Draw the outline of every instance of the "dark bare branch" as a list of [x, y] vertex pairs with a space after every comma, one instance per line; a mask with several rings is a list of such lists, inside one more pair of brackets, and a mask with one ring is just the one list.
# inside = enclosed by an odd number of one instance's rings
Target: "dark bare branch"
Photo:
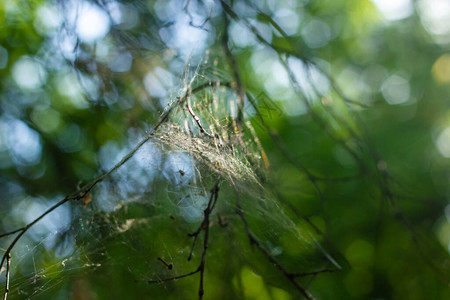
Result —
[[249, 240], [250, 244], [256, 246], [266, 257], [284, 276], [287, 279], [291, 282], [304, 298], [311, 300], [313, 299], [312, 295], [298, 283], [295, 279], [296, 278], [295, 274], [291, 273], [282, 266], [265, 247], [261, 244], [257, 238], [251, 231], [248, 223], [242, 209], [240, 202], [240, 197], [239, 193], [235, 188], [236, 200], [236, 212], [239, 216], [243, 224]]
[[[188, 277], [200, 272], [199, 290], [198, 291], [199, 300], [203, 299], [204, 291], [204, 276], [206, 260], [206, 255], [208, 247], [209, 238], [210, 216], [217, 202], [218, 196], [219, 186], [219, 182], [217, 182], [211, 191], [211, 195], [207, 206], [204, 211], [204, 217], [202, 223], [194, 233], [188, 235], [194, 237], [194, 241], [191, 250], [188, 260], [190, 260], [192, 256], [193, 248], [194, 248], [196, 239], [200, 232], [204, 231], [203, 245], [203, 249], [200, 263], [197, 269], [191, 272], [184, 274], [172, 277], [154, 280], [146, 280], [144, 281], [150, 284], [155, 283], [162, 283]], [[136, 281], [142, 281], [141, 279]]]

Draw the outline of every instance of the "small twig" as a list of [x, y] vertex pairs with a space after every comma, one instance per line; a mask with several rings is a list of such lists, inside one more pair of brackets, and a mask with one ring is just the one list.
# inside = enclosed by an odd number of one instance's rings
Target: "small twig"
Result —
[[[197, 238], [199, 234], [202, 230], [206, 230], [207, 225], [206, 222], [206, 218], [204, 218], [204, 219], [196, 231], [192, 233], [189, 233], [188, 236], [193, 237], [195, 237], [194, 238], [190, 253], [187, 260], [190, 261], [192, 258], [193, 250], [195, 246]], [[208, 216], [208, 223], [209, 221], [209, 215], [212, 210], [214, 207], [217, 200], [217, 196], [214, 196], [215, 198], [214, 202], [210, 208], [210, 206], [213, 195], [216, 195], [213, 193], [217, 193], [218, 189], [216, 192], [216, 187], [214, 187], [211, 191], [211, 197], [208, 203], [208, 207], [204, 210], [206, 211], [207, 210], [209, 211]]]
[[[28, 224], [15, 232], [20, 232], [14, 239], [9, 246], [3, 256], [0, 265], [0, 269], [1, 269], [6, 260], [7, 266], [7, 275], [10, 276], [8, 271], [11, 258], [11, 252], [15, 245], [28, 230], [47, 215], [60, 206], [69, 201], [75, 199], [81, 199], [89, 191], [85, 191], [84, 194], [82, 192], [69, 196], [67, 196], [63, 199], [51, 207], [33, 221]], [[8, 288], [4, 294], [4, 300], [6, 300], [8, 292]]]
[[366, 167], [363, 160], [354, 150], [350, 148], [346, 141], [342, 138], [338, 137], [327, 125], [327, 121], [317, 113], [316, 112], [308, 101], [300, 85], [287, 61], [288, 57], [283, 60], [280, 56], [280, 61], [287, 73], [294, 90], [308, 109], [310, 113], [313, 118], [323, 129], [326, 134], [332, 139], [336, 142], [340, 144], [355, 160], [358, 164], [361, 171], [363, 173]]
[[24, 229], [24, 227], [22, 227], [13, 231], [1, 234], [0, 233], [0, 238], [1, 238], [11, 235], [20, 231]]
[[195, 246], [198, 235], [201, 231], [203, 227], [204, 223], [204, 220], [197, 230], [193, 233], [188, 234], [188, 236], [193, 237], [194, 237], [190, 252], [190, 253], [187, 260], [190, 261], [192, 258], [193, 251]]
[[237, 119], [236, 123], [239, 131], [242, 131], [242, 123], [244, 119], [244, 111], [245, 91], [242, 80], [240, 74], [237, 62], [230, 49], [228, 45], [229, 41], [228, 29], [229, 25], [229, 21], [226, 14], [224, 13], [225, 26], [222, 38], [222, 45], [225, 51], [227, 57], [230, 63], [233, 73], [234, 78], [236, 82], [237, 105]]
[[304, 220], [314, 229], [317, 234], [324, 235], [324, 233], [306, 216], [301, 213], [300, 212], [291, 202], [287, 200], [277, 188], [273, 185], [271, 185], [272, 190], [274, 191], [278, 199], [284, 204], [298, 217]]
[[170, 262], [170, 264], [163, 260], [163, 259], [159, 257], [156, 259], [160, 261], [170, 270], [174, 269], [173, 268], [173, 266]]
[[235, 188], [236, 198], [236, 212], [239, 216], [243, 224], [249, 240], [250, 244], [256, 246], [266, 257], [277, 269], [281, 271], [281, 272], [295, 287], [304, 297], [310, 300], [313, 300], [313, 297], [294, 279], [297, 277], [296, 274], [291, 273], [282, 266], [273, 256], [268, 250], [263, 247], [263, 246], [256, 237], [251, 231], [248, 223], [242, 210], [240, 202], [240, 197], [239, 193]]
[[[323, 210], [327, 221], [328, 220], [325, 199], [322, 191], [317, 182], [317, 177], [310, 171], [298, 160], [293, 156], [279, 136], [274, 130], [270, 127], [262, 116], [256, 104], [255, 100], [251, 94], [247, 92], [247, 97], [249, 101], [255, 110], [257, 115], [265, 129], [267, 130], [271, 138], [274, 142], [277, 147], [281, 152], [286, 157], [289, 162], [299, 170], [304, 173], [313, 186], [317, 194], [322, 205]], [[328, 227], [328, 222], [326, 224]]]
[[[190, 26], [209, 32], [205, 27], [204, 29], [205, 24], [212, 18], [209, 16], [199, 25], [195, 25], [193, 19], [194, 19], [192, 15], [189, 11], [189, 8], [190, 0], [188, 0], [185, 5], [183, 9], [185, 11], [189, 18], [190, 19], [189, 24]], [[199, 2], [203, 4], [201, 1]], [[210, 14], [211, 16], [211, 11]]]
[[331, 273], [335, 272], [335, 270], [327, 269], [323, 269], [321, 270], [309, 272], [299, 273], [292, 273], [292, 276], [297, 277], [315, 276], [322, 273]]
[[316, 180], [319, 181], [323, 182], [336, 183], [347, 182], [349, 181], [361, 179], [361, 177], [367, 175], [367, 170], [359, 170], [361, 171], [354, 175], [353, 175], [338, 177], [329, 177], [331, 178], [326, 177], [322, 177], [316, 176]]
[[[221, 0], [221, 4], [224, 11], [229, 17], [237, 22], [239, 21], [243, 21], [244, 25], [251, 31], [259, 42], [275, 51], [280, 54], [282, 53], [287, 55], [291, 55], [303, 61], [311, 64], [315, 66], [327, 77], [330, 82], [331, 86], [335, 91], [338, 95], [342, 99], [349, 104], [355, 105], [364, 108], [368, 108], [368, 106], [359, 102], [352, 100], [345, 96], [339, 88], [331, 76], [319, 65], [315, 63], [305, 55], [306, 49], [300, 49], [290, 42], [290, 38], [273, 19], [269, 16], [266, 18], [277, 31], [284, 37], [284, 41], [289, 41], [290, 47], [279, 46], [268, 41], [259, 33], [258, 29], [245, 19], [240, 17], [228, 4]], [[260, 14], [262, 12], [257, 12]]]
[[204, 291], [204, 275], [206, 259], [206, 255], [208, 247], [209, 234], [210, 216], [217, 202], [218, 196], [219, 186], [219, 182], [217, 182], [211, 191], [211, 195], [207, 207], [204, 211], [204, 218], [202, 223], [197, 230], [193, 233], [189, 235], [194, 237], [194, 243], [192, 247], [190, 257], [191, 257], [193, 248], [197, 237], [202, 230], [204, 231], [203, 249], [200, 263], [197, 269], [191, 272], [177, 276], [166, 278], [154, 280], [146, 280], [144, 281], [150, 284], [155, 283], [161, 283], [175, 280], [191, 276], [197, 273], [200, 273], [200, 278], [198, 294], [199, 296], [199, 300], [203, 299]]
[[190, 105], [190, 97], [187, 97], [186, 102], [186, 106], [189, 112], [196, 122], [198, 126], [200, 129], [200, 131], [206, 135], [211, 138], [214, 138], [214, 136], [206, 131], [202, 125], [200, 119], [194, 112], [191, 106]]
[[7, 256], [6, 267], [6, 274], [5, 291], [4, 295], [3, 300], [6, 300], [9, 292], [10, 273], [10, 266], [11, 260], [11, 256], [8, 252]]
[[[192, 271], [192, 272], [177, 276], [166, 278], [154, 280], [146, 280], [144, 281], [150, 284], [157, 283], [162, 283], [179, 279], [183, 278], [188, 277], [197, 273], [201, 270], [197, 269], [194, 271]], [[137, 279], [136, 281], [138, 281]]]
[[204, 278], [205, 263], [206, 259], [206, 254], [208, 246], [209, 230], [209, 226], [210, 222], [209, 218], [211, 213], [214, 208], [216, 203], [217, 203], [219, 187], [218, 188], [219, 182], [217, 182], [211, 192], [211, 197], [207, 207], [204, 212], [205, 225], [205, 229], [203, 248], [200, 267], [200, 273], [199, 296], [199, 300], [203, 299], [204, 290], [203, 286]]

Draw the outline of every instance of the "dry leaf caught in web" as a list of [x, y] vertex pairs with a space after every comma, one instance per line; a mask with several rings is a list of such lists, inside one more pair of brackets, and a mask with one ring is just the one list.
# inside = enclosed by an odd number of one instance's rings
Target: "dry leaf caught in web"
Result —
[[85, 209], [87, 206], [92, 200], [92, 194], [88, 193], [90, 194], [86, 194], [83, 198], [83, 208]]

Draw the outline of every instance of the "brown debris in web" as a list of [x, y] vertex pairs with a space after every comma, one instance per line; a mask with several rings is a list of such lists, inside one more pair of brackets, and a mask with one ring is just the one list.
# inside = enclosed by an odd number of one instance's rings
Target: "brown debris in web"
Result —
[[200, 167], [204, 166], [224, 179], [232, 178], [238, 187], [244, 191], [251, 192], [262, 192], [262, 187], [251, 165], [244, 154], [234, 147], [222, 144], [220, 140], [216, 138], [210, 138], [196, 137], [189, 134], [178, 125], [171, 123], [167, 123], [161, 127], [161, 129], [154, 137], [154, 142], [159, 144], [168, 151], [175, 151], [188, 153], [196, 162]]

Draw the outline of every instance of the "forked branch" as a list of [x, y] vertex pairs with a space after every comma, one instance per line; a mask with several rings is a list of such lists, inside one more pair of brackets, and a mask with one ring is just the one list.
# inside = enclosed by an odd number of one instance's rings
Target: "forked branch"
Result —
[[190, 260], [192, 256], [193, 249], [198, 235], [204, 230], [203, 249], [200, 263], [196, 270], [188, 273], [172, 277], [159, 279], [155, 280], [146, 280], [144, 281], [150, 284], [157, 283], [162, 283], [188, 277], [198, 273], [200, 273], [200, 277], [199, 288], [198, 292], [199, 300], [203, 299], [204, 291], [204, 276], [206, 260], [206, 255], [208, 247], [209, 237], [210, 216], [217, 202], [219, 189], [219, 182], [217, 182], [211, 191], [211, 195], [207, 206], [204, 211], [204, 217], [202, 222], [198, 228], [194, 233], [188, 235], [194, 237], [194, 240], [188, 260]]

